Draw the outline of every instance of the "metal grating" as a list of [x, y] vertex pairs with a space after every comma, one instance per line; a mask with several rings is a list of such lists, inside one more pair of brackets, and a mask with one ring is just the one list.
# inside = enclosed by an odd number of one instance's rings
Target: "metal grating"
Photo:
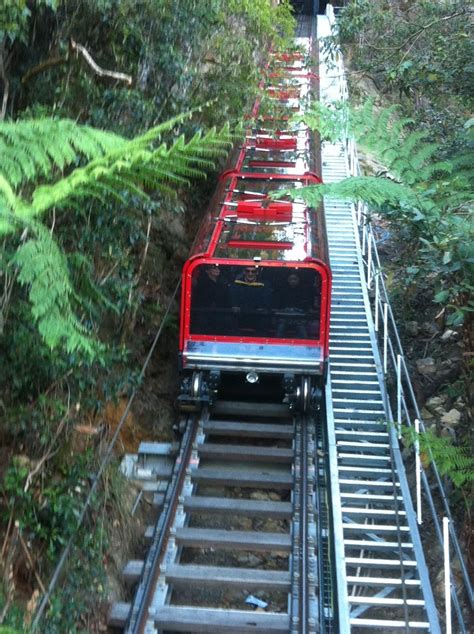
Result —
[[[383, 375], [362, 269], [362, 259], [353, 205], [341, 200], [326, 200], [325, 209], [333, 287], [330, 350], [330, 375], [327, 388], [328, 426], [332, 480], [335, 552], [337, 577], [339, 629], [340, 633], [369, 631], [398, 632], [441, 632], [418, 530], [395, 432], [386, 422], [392, 420], [384, 386]], [[320, 96], [322, 103], [346, 98], [342, 66], [332, 67], [320, 49]], [[322, 148], [323, 182], [335, 182], [350, 175], [345, 145], [324, 143]], [[327, 16], [318, 16], [318, 37], [331, 34], [331, 24]]]

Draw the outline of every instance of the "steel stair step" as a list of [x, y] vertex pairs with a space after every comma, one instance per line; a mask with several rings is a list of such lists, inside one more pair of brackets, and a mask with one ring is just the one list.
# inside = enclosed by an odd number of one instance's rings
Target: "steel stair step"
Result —
[[348, 575], [346, 578], [348, 584], [352, 584], [362, 586], [379, 586], [383, 587], [388, 586], [400, 587], [404, 585], [412, 587], [421, 587], [421, 583], [419, 579], [406, 579], [402, 581], [402, 579], [393, 577], [380, 577], [358, 576], [354, 576]]
[[399, 489], [399, 482], [395, 482], [394, 486], [391, 480], [387, 481], [371, 480], [362, 480], [343, 478], [339, 478], [339, 484], [343, 492], [351, 491], [368, 490], [376, 492], [386, 491], [388, 490], [393, 492], [393, 487], [395, 486]]
[[357, 506], [343, 506], [342, 515], [353, 516], [362, 520], [367, 518], [378, 519], [385, 519], [392, 522], [397, 514], [401, 517], [406, 517], [406, 512], [402, 510], [375, 508], [370, 508], [370, 509]]
[[[399, 559], [376, 558], [362, 557], [346, 557], [345, 562], [349, 567], [362, 568], [372, 568], [395, 569], [402, 569], [402, 565]], [[417, 564], [416, 560], [409, 560], [403, 559], [403, 569], [408, 569], [413, 570], [417, 568]]]
[[335, 407], [333, 410], [334, 414], [341, 418], [350, 419], [360, 419], [361, 415], [365, 421], [372, 420], [380, 420], [385, 421], [386, 417], [384, 411], [375, 409], [363, 409]]
[[342, 453], [338, 453], [338, 459], [340, 464], [349, 466], [352, 465], [363, 465], [367, 467], [370, 466], [381, 466], [383, 467], [390, 464], [390, 456], [386, 455], [368, 455], [348, 454], [340, 452]]
[[335, 433], [337, 439], [346, 440], [350, 440], [356, 437], [361, 437], [367, 441], [376, 442], [379, 440], [388, 440], [389, 438], [387, 432], [371, 432], [356, 430], [338, 430], [336, 429]]
[[374, 597], [361, 595], [363, 596], [349, 596], [348, 599], [349, 603], [355, 605], [367, 605], [387, 607], [402, 606], [405, 604], [409, 606], [424, 606], [425, 604], [424, 600], [418, 599], [408, 599], [405, 601], [402, 599], [386, 597]]
[[[400, 495], [397, 496], [371, 493], [347, 492], [342, 491], [340, 495], [342, 501], [347, 500], [352, 503], [358, 502], [364, 504], [371, 504], [382, 503], [390, 506], [394, 506], [395, 502], [399, 502], [403, 501], [403, 497]], [[343, 514], [345, 511], [343, 507]]]
[[[366, 336], [370, 334], [369, 332], [367, 323], [364, 325], [356, 325], [352, 326], [344, 325], [339, 325], [335, 324], [332, 326], [333, 332], [333, 336], [337, 336], [341, 334], [345, 336]], [[334, 332], [335, 329], [338, 332]]]
[[403, 533], [409, 533], [409, 526], [399, 526], [401, 527], [394, 526], [363, 524], [343, 524], [343, 530], [349, 533], [368, 534], [376, 534], [380, 533], [385, 534], [397, 534], [399, 531]]
[[331, 382], [332, 386], [332, 392], [352, 394], [375, 394], [380, 396], [381, 394], [380, 386], [375, 374], [371, 377], [362, 376], [357, 379], [345, 379], [334, 377]]
[[375, 477], [392, 477], [392, 473], [396, 475], [396, 471], [392, 471], [391, 469], [383, 468], [359, 468], [343, 466], [339, 466], [337, 471], [341, 474], [349, 474], [354, 477], [356, 476], [365, 477], [369, 474]]
[[349, 382], [356, 381], [378, 383], [378, 375], [375, 369], [371, 370], [367, 370], [356, 372], [351, 372], [347, 370], [336, 370], [331, 367], [331, 381], [342, 381]]
[[[367, 390], [348, 388], [338, 388], [332, 387], [332, 394], [345, 394], [350, 397], [360, 395], [366, 395], [370, 397], [371, 395], [380, 396], [380, 389], [365, 389]], [[333, 387], [337, 383], [336, 381], [332, 381]], [[374, 381], [373, 384], [377, 384]]]
[[[355, 398], [350, 398], [348, 397], [344, 398], [338, 397], [333, 399], [333, 403], [337, 404], [338, 407], [347, 405], [350, 408], [358, 409], [357, 406], [365, 407], [367, 408], [381, 410], [381, 406], [383, 406], [383, 401], [379, 398], [380, 399], [375, 399], [371, 397], [367, 399]], [[380, 391], [378, 395], [380, 396]]]
[[410, 542], [404, 542], [392, 541], [394, 542], [384, 541], [361, 540], [355, 539], [344, 539], [344, 545], [346, 549], [355, 550], [353, 549], [362, 550], [365, 552], [376, 551], [384, 551], [391, 550], [398, 552], [400, 548], [404, 550], [412, 550], [414, 545]]
[[373, 421], [380, 425], [385, 425], [385, 421], [386, 417], [384, 412], [382, 411], [371, 409], [357, 409], [350, 407], [334, 407], [333, 410], [335, 416], [340, 420], [361, 420], [362, 416], [364, 421], [368, 423]]
[[354, 442], [342, 440], [337, 442], [337, 448], [346, 450], [351, 449], [354, 451], [359, 452], [363, 451], [367, 453], [388, 451], [390, 447], [388, 443], [380, 443], [358, 442]]
[[419, 621], [409, 620], [408, 624], [405, 620], [387, 620], [375, 619], [355, 618], [351, 618], [349, 622], [351, 627], [356, 628], [362, 627], [366, 630], [368, 628], [373, 628], [378, 629], [383, 632], [387, 632], [391, 629], [395, 629], [406, 630], [407, 627], [411, 629], [421, 629], [430, 630], [430, 623], [423, 621]]
[[340, 431], [344, 431], [344, 429], [350, 430], [356, 432], [358, 431], [363, 432], [375, 431], [378, 432], [386, 428], [385, 424], [376, 420], [374, 421], [363, 421], [352, 419], [338, 419], [335, 422], [336, 432]]

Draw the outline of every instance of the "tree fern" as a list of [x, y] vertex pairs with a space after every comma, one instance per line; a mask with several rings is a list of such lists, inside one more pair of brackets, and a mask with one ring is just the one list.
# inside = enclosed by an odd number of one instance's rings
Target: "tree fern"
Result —
[[19, 270], [18, 281], [28, 288], [33, 316], [43, 337], [50, 347], [64, 345], [68, 351], [81, 350], [92, 356], [98, 349], [72, 308], [75, 293], [70, 281], [66, 257], [40, 219], [50, 210], [58, 211], [79, 206], [94, 198], [103, 204], [112, 197], [125, 204], [130, 194], [145, 199], [149, 196], [147, 190], [158, 190], [167, 195], [174, 194], [176, 188], [188, 185], [192, 179], [205, 176], [206, 170], [213, 167], [215, 159], [227, 152], [234, 138], [227, 125], [219, 131], [212, 129], [205, 134], [198, 132], [189, 141], [180, 135], [170, 144], [163, 142], [163, 136], [191, 117], [194, 112], [186, 112], [160, 124], [132, 139], [77, 124], [68, 120], [43, 119], [0, 124], [0, 235], [13, 234], [27, 231], [28, 239], [21, 244], [11, 262]]

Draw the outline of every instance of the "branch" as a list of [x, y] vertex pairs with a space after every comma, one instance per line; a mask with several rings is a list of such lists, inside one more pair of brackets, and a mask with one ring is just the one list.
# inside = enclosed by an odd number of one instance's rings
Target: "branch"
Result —
[[384, 52], [393, 51], [397, 52], [404, 48], [411, 40], [416, 39], [425, 31], [435, 25], [441, 22], [446, 21], [465, 14], [469, 15], [472, 11], [463, 8], [463, 9], [445, 16], [433, 20], [429, 23], [423, 26], [420, 26], [415, 32], [410, 34], [400, 45], [394, 46], [377, 46], [367, 41], [364, 42], [364, 45], [374, 50]]
[[71, 38], [70, 43], [71, 49], [82, 54], [86, 61], [96, 74], [102, 77], [110, 77], [120, 81], [124, 81], [126, 83], [130, 86], [133, 80], [131, 75], [126, 75], [128, 74], [103, 69], [97, 65], [90, 54], [85, 47], [77, 43]]
[[411, 40], [412, 40], [411, 44], [405, 52], [398, 64], [400, 66], [417, 41], [426, 30], [439, 23], [467, 13], [468, 15], [472, 12], [468, 10], [463, 10], [438, 19], [436, 19], [424, 26], [419, 29], [419, 31], [408, 38], [403, 45], [404, 46]]
[[51, 67], [69, 62], [69, 55], [64, 56], [58, 56], [50, 58], [43, 62], [35, 66], [31, 69], [25, 73], [21, 80], [22, 85], [26, 85], [32, 78], [46, 70]]

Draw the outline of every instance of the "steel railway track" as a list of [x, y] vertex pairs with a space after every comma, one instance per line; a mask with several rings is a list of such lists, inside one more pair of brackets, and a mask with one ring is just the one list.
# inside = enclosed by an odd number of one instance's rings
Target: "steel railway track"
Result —
[[[127, 633], [173, 631], [235, 633], [244, 634], [251, 632], [309, 634], [332, 631], [333, 616], [327, 517], [325, 449], [316, 417], [294, 415], [283, 405], [222, 401], [211, 412], [204, 410], [201, 416], [188, 419], [179, 454], [158, 523], [147, 532], [153, 537], [146, 561], [132, 564], [139, 579], [133, 604], [117, 604], [112, 611], [110, 623], [123, 626]], [[267, 603], [267, 608], [255, 610], [244, 601], [251, 594]]]

